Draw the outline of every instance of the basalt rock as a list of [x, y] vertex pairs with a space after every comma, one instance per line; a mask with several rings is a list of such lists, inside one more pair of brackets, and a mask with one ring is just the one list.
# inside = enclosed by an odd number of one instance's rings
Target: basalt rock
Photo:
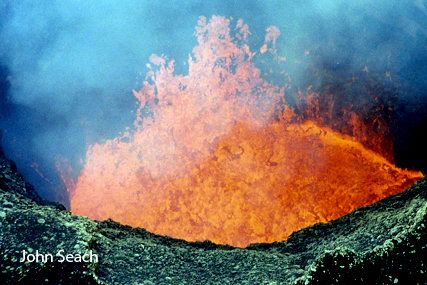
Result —
[[292, 234], [287, 241], [268, 244], [253, 244], [244, 249], [204, 242], [189, 242], [153, 234], [143, 229], [124, 226], [110, 220], [99, 222], [71, 214], [63, 206], [45, 201], [38, 196], [34, 190], [17, 171], [13, 162], [5, 158], [0, 149], [0, 279], [2, 284], [301, 284], [344, 284], [363, 281], [368, 284], [425, 284], [427, 280], [427, 240], [426, 236], [427, 178], [420, 180], [404, 192], [384, 199], [370, 206], [360, 208], [337, 220], [324, 224], [318, 224]]

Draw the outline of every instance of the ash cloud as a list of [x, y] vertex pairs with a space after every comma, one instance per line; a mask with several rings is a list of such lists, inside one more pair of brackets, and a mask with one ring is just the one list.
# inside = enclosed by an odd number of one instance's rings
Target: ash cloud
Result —
[[[57, 190], [62, 185], [55, 164], [59, 156], [67, 159], [78, 173], [88, 145], [114, 137], [132, 125], [135, 118], [136, 101], [131, 91], [140, 87], [146, 71], [145, 65], [153, 53], [164, 54], [170, 59], [176, 59], [176, 73], [185, 73], [188, 55], [197, 43], [194, 32], [198, 17], [216, 15], [243, 19], [252, 33], [249, 43], [253, 52], [262, 46], [266, 27], [277, 26], [282, 33], [277, 43], [277, 53], [287, 59], [283, 66], [292, 78], [292, 85], [303, 87], [313, 83], [307, 79], [307, 70], [314, 66], [328, 69], [344, 76], [366, 65], [373, 72], [383, 72], [388, 69], [405, 84], [415, 88], [404, 97], [402, 122], [417, 116], [419, 125], [425, 128], [425, 115], [422, 106], [427, 87], [426, 43], [427, 33], [426, 1], [376, 1], [372, 0], [339, 2], [335, 1], [217, 1], [100, 1], [96, 2], [72, 0], [41, 2], [40, 1], [0, 1], [0, 42], [1, 120], [0, 126], [3, 130], [3, 145], [8, 156], [16, 161], [19, 168], [43, 197], [67, 204], [67, 194]], [[406, 150], [401, 156], [415, 156], [402, 138], [401, 146]], [[403, 132], [401, 136], [412, 137], [419, 131], [415, 129]], [[410, 107], [414, 99], [417, 103], [416, 112]], [[279, 86], [281, 79], [272, 78]], [[421, 167], [420, 163], [413, 163], [413, 167]], [[409, 163], [402, 159], [402, 164]]]

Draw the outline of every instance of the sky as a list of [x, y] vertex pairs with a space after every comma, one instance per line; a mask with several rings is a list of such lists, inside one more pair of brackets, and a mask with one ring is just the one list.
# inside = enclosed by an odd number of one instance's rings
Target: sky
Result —
[[[259, 50], [264, 41], [265, 29], [270, 26], [277, 26], [282, 33], [277, 43], [278, 54], [287, 59], [284, 67], [291, 77], [293, 87], [304, 87], [312, 83], [307, 81], [307, 70], [313, 66], [335, 71], [345, 76], [367, 65], [371, 72], [392, 72], [402, 86], [412, 86], [401, 98], [402, 122], [411, 121], [414, 127], [400, 131], [401, 138], [397, 142], [404, 150], [396, 160], [410, 167], [411, 163], [402, 157], [418, 155], [409, 149], [421, 148], [419, 130], [427, 127], [421, 105], [427, 93], [427, 47], [427, 1], [369, 0], [334, 1], [330, 0], [310, 1], [229, 1], [173, 1], [116, 1], [110, 0], [98, 1], [62, 0], [42, 1], [20, 0], [0, 0], [0, 127], [3, 131], [3, 145], [7, 155], [17, 163], [19, 169], [34, 186], [42, 197], [67, 204], [66, 192], [58, 190], [61, 182], [55, 163], [60, 159], [66, 159], [76, 172], [84, 159], [87, 146], [116, 136], [132, 126], [137, 105], [131, 90], [140, 88], [147, 70], [150, 54], [164, 55], [176, 61], [176, 73], [186, 74], [186, 62], [197, 42], [193, 32], [199, 16], [219, 15], [243, 20], [249, 27], [251, 34], [249, 44], [252, 50]], [[414, 162], [411, 167], [421, 168], [421, 162]], [[309, 50], [310, 58], [304, 57]]]

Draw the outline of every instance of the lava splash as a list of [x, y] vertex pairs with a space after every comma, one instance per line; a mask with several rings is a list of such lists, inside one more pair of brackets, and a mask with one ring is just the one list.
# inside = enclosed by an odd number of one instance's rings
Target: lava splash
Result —
[[[361, 206], [371, 204], [386, 196], [400, 192], [422, 177], [421, 173], [399, 169], [380, 155], [366, 148], [354, 138], [339, 133], [309, 120], [298, 124], [294, 110], [283, 101], [285, 88], [276, 86], [261, 77], [261, 72], [251, 61], [257, 53], [251, 52], [247, 42], [250, 34], [248, 26], [240, 19], [232, 31], [229, 19], [214, 16], [210, 21], [201, 16], [196, 29], [198, 43], [188, 61], [189, 75], [174, 75], [174, 62], [162, 56], [151, 55], [148, 73], [142, 89], [133, 93], [140, 103], [135, 124], [135, 130], [101, 144], [89, 146], [84, 167], [76, 183], [71, 188], [71, 212], [99, 220], [110, 218], [127, 225], [145, 228], [152, 232], [192, 241], [205, 240], [242, 247], [252, 243], [269, 242], [285, 240], [292, 232], [315, 223], [333, 220]], [[268, 27], [260, 53], [275, 52], [275, 42], [280, 33], [276, 27]]]

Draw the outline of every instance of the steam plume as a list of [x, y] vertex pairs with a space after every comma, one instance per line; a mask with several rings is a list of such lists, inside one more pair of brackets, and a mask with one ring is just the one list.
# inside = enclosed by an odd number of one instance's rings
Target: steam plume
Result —
[[[311, 84], [319, 87], [325, 79], [320, 76], [316, 84], [307, 79], [307, 70], [322, 68], [346, 77], [366, 66], [371, 73], [390, 72], [392, 80], [402, 86], [412, 86], [399, 96], [400, 120], [397, 130], [401, 152], [396, 154], [396, 160], [404, 167], [424, 168], [421, 162], [427, 155], [416, 151], [422, 147], [416, 134], [427, 128], [424, 101], [427, 84], [426, 44], [427, 32], [426, 1], [376, 1], [372, 0], [339, 2], [330, 0], [314, 1], [240, 1], [158, 1], [100, 1], [96, 2], [73, 0], [41, 2], [28, 0], [18, 1], [3, 0], [0, 4], [0, 51], [1, 117], [0, 126], [3, 130], [3, 143], [7, 155], [16, 161], [20, 169], [43, 197], [66, 203], [66, 195], [57, 195], [60, 181], [55, 164], [59, 157], [67, 159], [77, 173], [82, 165], [87, 146], [116, 136], [132, 124], [137, 106], [131, 89], [140, 89], [142, 80], [139, 76], [146, 73], [145, 65], [151, 54], [164, 52], [166, 57], [176, 59], [175, 70], [178, 73], [188, 69], [184, 65], [196, 41], [193, 26], [201, 14], [209, 17], [213, 14], [242, 19], [251, 27], [252, 36], [249, 44], [254, 51], [263, 46], [264, 27], [277, 26], [282, 33], [276, 44], [278, 55], [284, 58], [283, 67], [292, 79], [292, 86], [304, 88]], [[404, 128], [408, 120], [414, 121], [418, 123], [412, 128]], [[280, 80], [273, 77], [268, 80]]]

